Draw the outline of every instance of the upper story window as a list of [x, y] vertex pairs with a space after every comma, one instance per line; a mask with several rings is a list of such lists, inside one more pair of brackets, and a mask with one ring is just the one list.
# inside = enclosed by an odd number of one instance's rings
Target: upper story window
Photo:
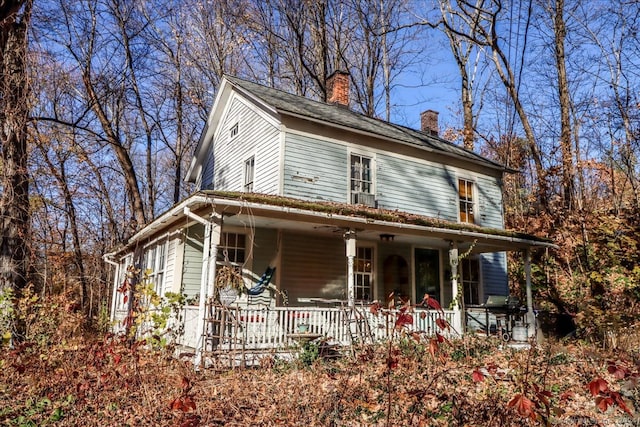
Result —
[[244, 162], [244, 181], [243, 186], [244, 192], [253, 192], [254, 177], [255, 167], [255, 157], [253, 156]]
[[239, 131], [239, 125], [240, 124], [236, 123], [230, 128], [230, 139], [232, 139], [238, 135]]
[[372, 161], [370, 157], [354, 154], [352, 154], [350, 158], [350, 167], [351, 171], [350, 176], [350, 181], [351, 203], [358, 204], [364, 204], [372, 207], [375, 203], [375, 197], [373, 193], [373, 184]]
[[462, 178], [458, 180], [459, 208], [459, 221], [465, 223], [475, 223], [474, 214], [474, 185], [473, 181], [467, 180]]

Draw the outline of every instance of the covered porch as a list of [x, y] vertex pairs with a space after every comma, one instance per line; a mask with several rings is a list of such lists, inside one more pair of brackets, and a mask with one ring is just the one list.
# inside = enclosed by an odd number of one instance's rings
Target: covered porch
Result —
[[[351, 205], [306, 202], [252, 195], [230, 198], [209, 194], [201, 199], [188, 199], [180, 214], [189, 221], [184, 233], [201, 236], [202, 247], [199, 295], [199, 306], [186, 307], [184, 344], [196, 349], [196, 364], [205, 351], [222, 350], [231, 343], [249, 348], [286, 348], [296, 343], [300, 324], [305, 324], [305, 333], [344, 344], [353, 343], [353, 316], [366, 317], [370, 337], [376, 340], [390, 337], [393, 333], [394, 310], [383, 316], [373, 314], [367, 309], [374, 301], [385, 307], [409, 304], [413, 321], [406, 327], [413, 331], [432, 334], [437, 331], [435, 319], [443, 317], [451, 327], [447, 334], [463, 334], [465, 321], [464, 304], [479, 305], [492, 295], [508, 295], [505, 251], [524, 251], [527, 293], [525, 323], [534, 326], [530, 268], [531, 250], [553, 246], [550, 242], [504, 230], [484, 229], [472, 225], [447, 223], [431, 219]], [[254, 287], [267, 267], [275, 270], [270, 282], [260, 295], [239, 295], [226, 309], [234, 319], [225, 329], [235, 328], [229, 335], [230, 342], [215, 338], [211, 323], [217, 318], [212, 309], [220, 300], [216, 277], [219, 267], [230, 264], [241, 269], [246, 288]], [[426, 293], [444, 308], [440, 311], [428, 310], [422, 303]], [[527, 334], [532, 335], [536, 329], [530, 327]]]

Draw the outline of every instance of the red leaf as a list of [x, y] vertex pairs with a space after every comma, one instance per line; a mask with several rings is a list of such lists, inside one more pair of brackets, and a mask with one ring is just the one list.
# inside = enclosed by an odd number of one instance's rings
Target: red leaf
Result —
[[475, 369], [472, 374], [472, 378], [474, 382], [482, 382], [484, 379], [485, 378], [484, 374], [477, 369]]
[[387, 358], [387, 367], [392, 370], [397, 368], [398, 366], [398, 358], [396, 357], [391, 357]]
[[437, 339], [431, 339], [429, 345], [429, 351], [432, 356], [435, 356], [439, 349], [439, 344]]
[[396, 320], [395, 324], [395, 328], [397, 329], [401, 329], [405, 326], [414, 324], [413, 323], [413, 318], [410, 314], [404, 313], [399, 313]]
[[633, 415], [631, 411], [627, 406], [620, 393], [616, 392], [612, 392], [611, 394], [616, 404], [624, 411], [630, 415]]
[[623, 379], [627, 376], [628, 372], [628, 371], [625, 367], [617, 365], [617, 364], [613, 362], [609, 362], [608, 367], [607, 369], [610, 374], [614, 375], [615, 378], [619, 379]]
[[180, 427], [198, 427], [200, 422], [200, 417], [197, 415], [189, 415], [185, 420], [185, 421], [180, 424]]
[[429, 307], [435, 310], [439, 311], [443, 311], [441, 306], [438, 301], [434, 298], [431, 297], [427, 294], [424, 299], [423, 302], [424, 303]]
[[568, 398], [572, 398], [575, 394], [574, 392], [570, 391], [566, 391], [560, 395], [560, 401], [564, 401], [570, 399]]
[[533, 417], [535, 420], [535, 415], [533, 411], [534, 405], [532, 401], [522, 394], [520, 393], [514, 396], [508, 403], [508, 407], [514, 407], [519, 414], [524, 417]]
[[184, 410], [185, 412], [191, 410], [196, 410], [196, 405], [192, 398], [189, 396], [188, 396], [184, 398], [183, 403]]
[[189, 379], [184, 376], [182, 376], [181, 379], [181, 383], [180, 385], [182, 389], [186, 391], [189, 389], [190, 389], [190, 384]]
[[128, 295], [125, 295], [123, 298], [123, 304], [127, 304], [128, 300]]
[[184, 406], [181, 398], [179, 397], [170, 402], [169, 406], [171, 410], [183, 410]]
[[420, 317], [421, 319], [425, 319], [427, 317], [427, 313], [425, 311], [421, 311], [420, 313]]
[[445, 330], [449, 330], [450, 328], [450, 326], [448, 322], [443, 318], [437, 318], [435, 321], [436, 324], [440, 329]]
[[589, 383], [588, 387], [592, 396], [596, 396], [601, 392], [607, 391], [609, 387], [608, 388], [608, 383], [603, 379], [600, 376]]
[[379, 303], [378, 302], [374, 302], [370, 307], [369, 309], [370, 313], [376, 316], [377, 316], [381, 307]]
[[435, 332], [436, 338], [439, 343], [443, 343], [443, 342], [447, 341], [445, 337], [442, 335], [436, 332], [436, 334]]
[[118, 365], [120, 363], [122, 356], [119, 354], [117, 354], [113, 356], [113, 358], [114, 364]]
[[609, 406], [613, 403], [613, 399], [609, 397], [598, 396], [595, 400], [596, 405], [602, 412], [606, 412]]

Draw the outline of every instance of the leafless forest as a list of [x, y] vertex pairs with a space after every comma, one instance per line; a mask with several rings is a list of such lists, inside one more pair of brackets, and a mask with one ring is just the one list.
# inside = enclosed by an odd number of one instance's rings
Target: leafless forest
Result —
[[[94, 425], [520, 425], [612, 425], [612, 414], [633, 426], [638, 393], [638, 322], [640, 295], [640, 206], [639, 119], [640, 5], [637, 1], [557, 0], [415, 0], [183, 0], [10, 0], [0, 2], [1, 81], [0, 86], [0, 225], [0, 326], [6, 346], [13, 331], [22, 343], [0, 356], [0, 420], [9, 425], [81, 424]], [[267, 360], [261, 372], [198, 376], [180, 362], [105, 336], [112, 277], [102, 255], [193, 190], [183, 179], [222, 76], [226, 73], [315, 99], [326, 100], [328, 76], [337, 69], [350, 72], [352, 109], [369, 116], [408, 125], [429, 97], [407, 100], [402, 92], [428, 93], [444, 86], [456, 94], [440, 134], [521, 173], [507, 174], [504, 185], [506, 227], [553, 239], [560, 250], [539, 253], [534, 260], [534, 298], [540, 307], [568, 318], [576, 329], [574, 338], [519, 354], [491, 350], [470, 338], [460, 343], [411, 342], [399, 337], [393, 348], [374, 349], [334, 365], [282, 366]], [[511, 262], [512, 293], [521, 293], [522, 272]], [[441, 58], [447, 58], [456, 72], [445, 75], [434, 73]], [[284, 389], [297, 390], [295, 399], [283, 395]], [[357, 374], [356, 364], [370, 367]]]

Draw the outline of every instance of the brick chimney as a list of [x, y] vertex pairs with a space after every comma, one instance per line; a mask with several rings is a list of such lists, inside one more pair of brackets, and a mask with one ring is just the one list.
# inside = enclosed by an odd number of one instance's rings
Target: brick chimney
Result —
[[327, 82], [327, 102], [347, 107], [349, 106], [349, 73], [337, 70], [328, 77]]
[[426, 110], [420, 114], [421, 122], [421, 131], [430, 135], [434, 136], [438, 136], [439, 132], [438, 119], [439, 112], [432, 110]]

